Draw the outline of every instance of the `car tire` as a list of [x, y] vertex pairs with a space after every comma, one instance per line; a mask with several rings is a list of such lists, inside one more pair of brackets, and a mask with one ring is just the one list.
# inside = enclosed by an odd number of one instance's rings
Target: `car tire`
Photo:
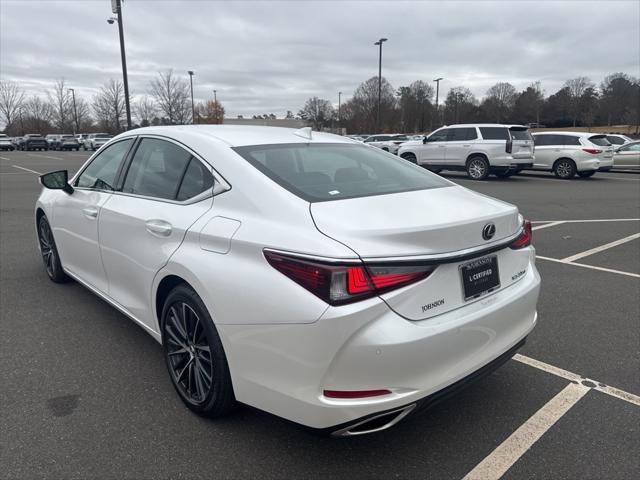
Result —
[[483, 180], [487, 178], [490, 172], [490, 167], [489, 163], [486, 158], [479, 156], [472, 156], [467, 162], [466, 168], [467, 174], [471, 179], [476, 180]]
[[64, 273], [51, 228], [47, 218], [44, 214], [38, 219], [38, 240], [43, 261], [48, 276], [54, 283], [64, 283], [69, 281], [70, 277]]
[[223, 347], [213, 322], [202, 300], [190, 286], [182, 283], [171, 291], [164, 303], [161, 319], [162, 341], [165, 361], [173, 385], [184, 404], [191, 410], [200, 415], [213, 418], [226, 415], [236, 407], [236, 402], [227, 361]]
[[82, 147], [84, 151], [87, 151], [87, 148], [84, 144], [83, 147]]
[[431, 172], [436, 174], [440, 174], [441, 171], [442, 173], [442, 169], [438, 168], [436, 168], [425, 166], [425, 168]]
[[596, 172], [595, 170], [590, 170], [592, 171], [578, 171], [577, 173], [579, 177], [584, 178], [588, 178], [593, 176]]
[[409, 152], [401, 154], [401, 158], [402, 158], [414, 164], [417, 164], [417, 159], [415, 154]]
[[577, 171], [575, 163], [573, 160], [564, 158], [566, 159], [560, 159], [555, 162], [553, 166], [553, 171], [556, 177], [563, 179], [570, 179], [574, 177]]
[[494, 175], [499, 178], [508, 178], [515, 174], [516, 172], [511, 170], [507, 170], [505, 171], [497, 171], [493, 172]]

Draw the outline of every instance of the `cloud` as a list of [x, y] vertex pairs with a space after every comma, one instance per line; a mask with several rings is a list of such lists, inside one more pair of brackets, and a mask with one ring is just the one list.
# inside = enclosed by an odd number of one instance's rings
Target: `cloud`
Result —
[[[211, 99], [215, 88], [229, 115], [275, 113], [282, 116], [287, 110], [297, 111], [308, 97], [316, 95], [337, 102], [338, 90], [346, 100], [362, 81], [377, 74], [378, 50], [372, 43], [382, 36], [390, 40], [383, 46], [383, 74], [396, 88], [418, 79], [429, 81], [442, 76], [441, 92], [458, 85], [467, 86], [480, 98], [493, 83], [506, 80], [520, 89], [539, 79], [548, 94], [555, 92], [567, 78], [586, 75], [598, 82], [607, 74], [619, 71], [640, 76], [640, 1], [608, 1], [605, 6], [596, 2], [498, 1], [494, 2], [378, 1], [252, 1], [146, 1], [126, 0], [123, 13], [130, 87], [133, 94], [146, 94], [149, 82], [159, 70], [171, 69], [187, 78], [186, 70], [195, 70], [194, 93], [197, 100]], [[29, 92], [42, 94], [61, 76], [87, 99], [109, 78], [121, 78], [117, 26], [105, 22], [111, 13], [109, 0], [65, 1], [0, 0], [0, 75], [20, 82]]]

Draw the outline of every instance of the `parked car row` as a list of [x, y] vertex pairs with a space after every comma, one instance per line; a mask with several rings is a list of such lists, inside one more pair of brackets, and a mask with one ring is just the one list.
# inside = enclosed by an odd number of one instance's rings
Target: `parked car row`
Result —
[[607, 171], [615, 167], [629, 169], [640, 169], [640, 160], [636, 146], [631, 145], [632, 139], [623, 135], [560, 131], [531, 133], [528, 126], [495, 124], [463, 124], [442, 127], [420, 140], [414, 140], [405, 135], [371, 135], [363, 143], [380, 148], [437, 173], [444, 171], [466, 171], [469, 177], [481, 181], [491, 174], [505, 178], [525, 170], [551, 171], [559, 178], [590, 177], [598, 171]]
[[49, 150], [74, 150], [78, 151], [80, 146], [79, 142], [75, 136], [70, 134], [50, 134], [45, 137], [47, 142]]

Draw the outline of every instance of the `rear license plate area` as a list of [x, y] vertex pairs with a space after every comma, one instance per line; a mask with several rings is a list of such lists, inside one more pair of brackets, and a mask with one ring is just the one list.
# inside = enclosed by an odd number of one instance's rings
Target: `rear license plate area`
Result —
[[465, 302], [487, 294], [500, 288], [500, 280], [499, 276], [497, 256], [491, 255], [468, 262], [459, 266], [460, 275], [461, 275]]

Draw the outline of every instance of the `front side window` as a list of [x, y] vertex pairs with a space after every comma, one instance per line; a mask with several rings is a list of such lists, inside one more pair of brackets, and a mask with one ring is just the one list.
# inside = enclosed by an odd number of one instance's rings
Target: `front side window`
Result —
[[620, 148], [619, 151], [623, 151], [640, 152], [640, 143], [633, 143], [631, 144], [630, 144]]
[[75, 186], [83, 188], [90, 188], [102, 190], [113, 190], [118, 170], [122, 162], [133, 142], [132, 138], [120, 141], [109, 146], [97, 155], [76, 180]]
[[175, 144], [162, 140], [150, 138], [143, 138], [134, 155], [128, 170], [123, 186], [122, 191], [126, 193], [172, 200], [176, 199], [181, 181], [192, 157], [190, 153]]
[[399, 158], [394, 158], [377, 149], [372, 149], [362, 145], [342, 144], [282, 144], [238, 147], [233, 149], [252, 165], [282, 187], [306, 201], [312, 202], [336, 200], [435, 188], [449, 186], [449, 182]]
[[449, 136], [451, 133], [452, 129], [448, 128], [450, 129], [443, 129], [433, 133], [432, 135], [428, 137], [428, 141], [430, 142], [447, 141]]

